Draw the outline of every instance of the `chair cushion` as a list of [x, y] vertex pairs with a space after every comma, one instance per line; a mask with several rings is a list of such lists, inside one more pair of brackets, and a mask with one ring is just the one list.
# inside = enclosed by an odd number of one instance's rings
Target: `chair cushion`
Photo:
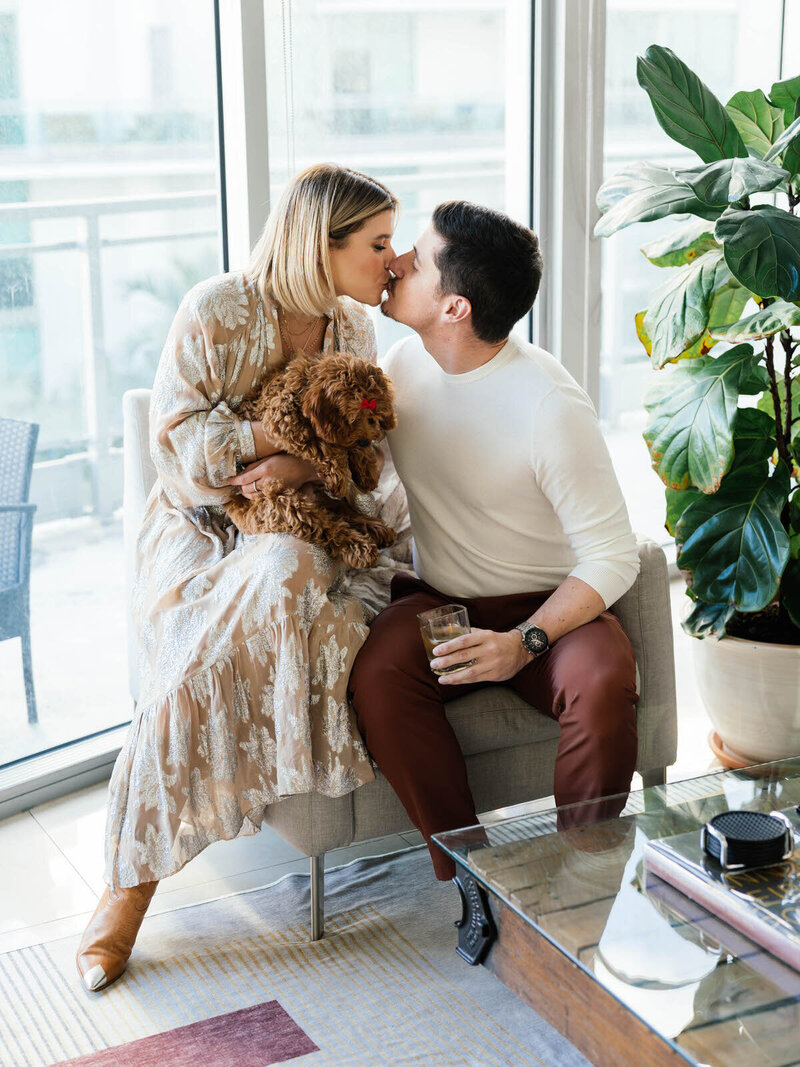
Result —
[[446, 713], [465, 756], [524, 745], [558, 737], [559, 727], [556, 721], [527, 704], [521, 697], [508, 687], [494, 685], [473, 692], [446, 704]]

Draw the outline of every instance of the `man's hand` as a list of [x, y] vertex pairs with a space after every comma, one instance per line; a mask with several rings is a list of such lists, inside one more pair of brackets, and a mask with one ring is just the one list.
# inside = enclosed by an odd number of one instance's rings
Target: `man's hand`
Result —
[[451, 674], [439, 676], [438, 681], [444, 685], [457, 685], [472, 682], [500, 682], [510, 679], [535, 658], [523, 647], [520, 631], [498, 632], [473, 628], [470, 633], [435, 646], [434, 651], [436, 655], [430, 667], [440, 669], [474, 660], [474, 664]]
[[299, 489], [305, 485], [319, 481], [318, 472], [312, 463], [284, 453], [278, 453], [265, 459], [257, 460], [247, 465], [241, 473], [227, 480], [225, 484], [238, 487], [248, 500], [256, 499], [268, 481], [273, 480], [279, 481], [288, 488]]

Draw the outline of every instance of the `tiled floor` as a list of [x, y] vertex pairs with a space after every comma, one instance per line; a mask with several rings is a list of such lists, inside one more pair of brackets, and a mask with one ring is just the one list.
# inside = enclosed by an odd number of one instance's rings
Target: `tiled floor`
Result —
[[[0, 952], [81, 932], [102, 890], [103, 842], [106, 786], [104, 782], [0, 822], [0, 855], [5, 873], [0, 891]], [[287, 873], [308, 871], [308, 860], [267, 827], [254, 837], [213, 845], [177, 874], [160, 884], [150, 911], [162, 911], [271, 883]], [[715, 766], [705, 740], [710, 726], [696, 695], [691, 661], [691, 640], [676, 627], [675, 641], [679, 713], [679, 756], [669, 775], [672, 780], [701, 774]], [[392, 852], [420, 842], [418, 833], [390, 836], [328, 854], [327, 866], [345, 863], [359, 855]], [[673, 583], [673, 607], [676, 617], [685, 599], [680, 582]]]

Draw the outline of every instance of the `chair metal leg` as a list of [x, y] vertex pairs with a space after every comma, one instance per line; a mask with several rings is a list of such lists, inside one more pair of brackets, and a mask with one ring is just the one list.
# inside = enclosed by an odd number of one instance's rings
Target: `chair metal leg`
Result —
[[37, 723], [38, 719], [34, 688], [30, 634], [30, 630], [28, 629], [21, 637], [24, 680], [27, 708], [28, 722], [32, 724]]
[[311, 928], [313, 941], [320, 940], [324, 934], [324, 854], [310, 857], [311, 891]]

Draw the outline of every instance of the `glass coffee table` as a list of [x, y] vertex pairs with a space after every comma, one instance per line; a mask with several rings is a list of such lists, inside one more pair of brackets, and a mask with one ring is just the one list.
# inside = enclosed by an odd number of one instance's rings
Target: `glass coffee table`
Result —
[[726, 771], [630, 793], [618, 818], [603, 818], [608, 801], [536, 811], [509, 818], [494, 812], [479, 826], [436, 835], [433, 840], [455, 859], [465, 912], [459, 925], [459, 953], [470, 962], [483, 964], [570, 1040], [596, 1067], [661, 1067], [682, 1064], [755, 1066], [800, 1064], [800, 975], [646, 870], [642, 856], [646, 840], [695, 829], [720, 812], [739, 807], [768, 812], [800, 803], [800, 762], [800, 758], [734, 771]]

